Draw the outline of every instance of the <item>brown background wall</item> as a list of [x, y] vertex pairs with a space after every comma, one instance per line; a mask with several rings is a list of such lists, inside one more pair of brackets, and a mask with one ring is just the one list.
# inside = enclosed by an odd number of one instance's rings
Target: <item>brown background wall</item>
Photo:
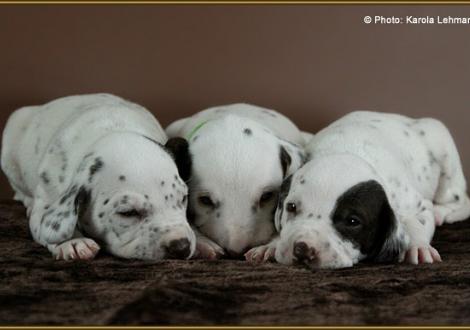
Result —
[[[140, 103], [153, 111], [163, 125], [212, 105], [244, 101], [276, 109], [286, 114], [303, 129], [314, 131], [353, 109], [367, 109], [401, 113], [412, 116], [433, 116], [445, 121], [457, 141], [468, 176], [470, 165], [470, 145], [467, 134], [470, 117], [470, 25], [367, 25], [362, 22], [365, 15], [441, 15], [470, 16], [470, 6], [442, 6], [288, 5], [243, 6], [237, 5], [141, 5], [19, 6], [1, 5], [0, 13], [0, 129], [13, 109], [24, 105], [37, 104], [65, 95], [94, 92], [111, 92]], [[0, 177], [0, 198], [9, 198], [11, 194], [6, 178]]]

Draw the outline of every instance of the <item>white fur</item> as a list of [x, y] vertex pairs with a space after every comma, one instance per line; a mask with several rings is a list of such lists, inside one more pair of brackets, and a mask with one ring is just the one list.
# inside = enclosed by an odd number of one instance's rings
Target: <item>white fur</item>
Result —
[[[304, 240], [318, 252], [318, 268], [335, 268], [351, 266], [364, 258], [359, 251], [339, 236], [333, 227], [330, 217], [339, 197], [355, 184], [373, 179], [382, 185], [397, 221], [396, 227], [384, 244], [383, 252], [395, 248], [400, 250], [400, 259], [414, 264], [441, 261], [438, 252], [430, 245], [436, 224], [449, 223], [466, 219], [470, 214], [470, 201], [466, 192], [466, 184], [457, 150], [452, 138], [445, 126], [435, 119], [426, 118], [417, 120], [398, 115], [359, 111], [345, 116], [318, 133], [307, 147], [311, 160], [293, 175], [291, 186], [286, 202], [293, 199], [302, 205], [302, 217], [287, 223], [285, 212], [276, 211], [276, 226], [281, 229], [280, 238], [269, 244], [276, 249], [275, 257], [278, 262], [291, 265], [295, 260], [292, 251], [294, 241]], [[258, 249], [247, 253], [249, 260], [259, 261], [263, 256]]]
[[[173, 239], [186, 238], [190, 240], [192, 252], [195, 247], [195, 237], [186, 220], [184, 202], [180, 201], [187, 193], [187, 187], [178, 176], [177, 168], [172, 158], [161, 146], [167, 139], [159, 123], [145, 108], [109, 94], [95, 94], [61, 98], [44, 105], [25, 107], [13, 112], [4, 130], [1, 165], [15, 191], [15, 199], [23, 202], [30, 217], [30, 228], [34, 239], [43, 246], [47, 246], [55, 257], [65, 259], [88, 259], [94, 257], [99, 248], [98, 242], [115, 255], [127, 258], [160, 259], [165, 256], [164, 245]], [[142, 217], [124, 217], [117, 213], [133, 209], [138, 209]], [[163, 197], [172, 193], [174, 197], [168, 201]], [[89, 235], [91, 239], [84, 238], [82, 234]], [[161, 186], [162, 181], [166, 181], [166, 187]]]
[[[234, 254], [240, 254], [248, 248], [267, 242], [273, 234], [272, 213], [276, 203], [275, 194], [270, 201], [261, 207], [258, 203], [263, 192], [270, 191], [277, 193], [284, 177], [280, 161], [280, 146], [284, 147], [292, 161], [285, 175], [291, 174], [303, 164], [303, 152], [301, 147], [304, 143], [303, 135], [291, 121], [275, 111], [247, 104], [234, 104], [207, 109], [187, 118], [176, 121], [165, 130], [170, 137], [180, 136], [189, 139], [192, 161], [192, 176], [188, 184], [190, 192], [190, 208], [195, 216], [194, 226], [199, 231], [198, 250], [201, 257], [214, 258], [228, 251]], [[198, 203], [198, 198], [203, 195], [209, 195], [218, 204], [214, 210]], [[247, 128], [251, 134], [243, 133]]]

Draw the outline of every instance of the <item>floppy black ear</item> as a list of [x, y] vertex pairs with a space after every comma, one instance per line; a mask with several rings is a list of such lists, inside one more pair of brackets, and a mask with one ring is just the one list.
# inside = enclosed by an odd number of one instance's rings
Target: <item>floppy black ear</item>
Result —
[[304, 150], [299, 146], [283, 141], [282, 140], [280, 147], [280, 154], [279, 152], [280, 161], [284, 178], [292, 174], [300, 168], [305, 163], [306, 159], [306, 154]]
[[379, 217], [379, 225], [372, 250], [367, 259], [374, 262], [383, 263], [391, 263], [399, 261], [399, 257], [404, 248], [403, 235], [399, 235], [397, 220], [384, 191], [382, 189], [383, 195], [383, 202]]
[[280, 193], [279, 194], [277, 207], [274, 218], [275, 222], [275, 227], [278, 232], [282, 229], [281, 218], [282, 220], [283, 209], [283, 205], [285, 200], [289, 193], [291, 185], [292, 179], [292, 175], [289, 175], [283, 182], [280, 189]]
[[176, 138], [171, 138], [166, 142], [165, 147], [173, 157], [177, 166], [180, 177], [185, 181], [189, 180], [191, 173], [191, 163], [192, 165], [191, 156], [189, 150], [189, 145], [187, 141], [183, 138], [179, 137], [174, 137]]

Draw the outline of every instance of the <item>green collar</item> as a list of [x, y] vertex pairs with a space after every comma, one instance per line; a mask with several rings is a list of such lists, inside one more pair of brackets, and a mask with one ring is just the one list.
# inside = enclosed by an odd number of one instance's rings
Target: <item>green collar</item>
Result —
[[194, 135], [210, 120], [207, 120], [200, 123], [196, 126], [193, 129], [188, 135], [187, 137], [188, 143]]

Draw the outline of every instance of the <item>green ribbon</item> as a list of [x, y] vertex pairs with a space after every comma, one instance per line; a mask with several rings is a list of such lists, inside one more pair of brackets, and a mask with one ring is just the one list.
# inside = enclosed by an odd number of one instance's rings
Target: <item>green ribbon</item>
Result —
[[194, 127], [192, 131], [191, 131], [187, 137], [187, 140], [190, 141], [193, 136], [197, 133], [197, 131], [201, 129], [209, 120], [208, 120], [201, 122], [201, 123]]

